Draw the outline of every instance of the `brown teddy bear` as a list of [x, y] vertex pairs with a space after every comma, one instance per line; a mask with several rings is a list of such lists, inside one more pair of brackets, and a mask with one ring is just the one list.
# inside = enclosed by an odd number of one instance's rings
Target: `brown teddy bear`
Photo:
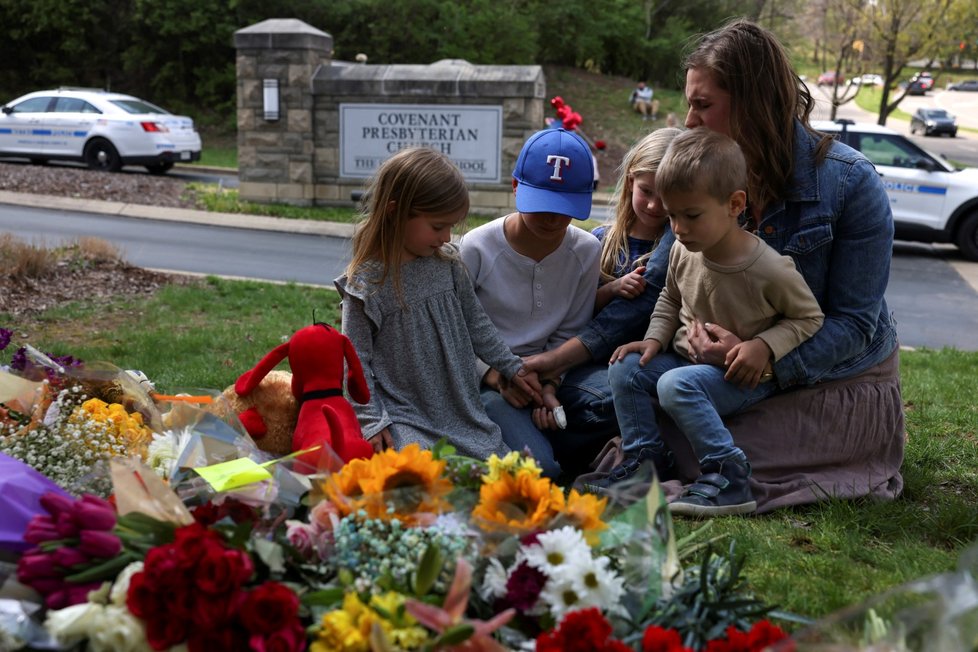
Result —
[[298, 420], [299, 406], [292, 392], [292, 373], [282, 370], [272, 370], [267, 373], [256, 387], [246, 397], [237, 394], [234, 384], [222, 391], [232, 413], [237, 415], [260, 449], [277, 456], [283, 456], [291, 454], [293, 434]]

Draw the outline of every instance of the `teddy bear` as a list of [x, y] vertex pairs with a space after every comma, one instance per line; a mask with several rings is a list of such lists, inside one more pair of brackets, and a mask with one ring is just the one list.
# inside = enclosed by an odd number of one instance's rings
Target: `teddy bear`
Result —
[[[353, 459], [371, 457], [373, 448], [363, 437], [356, 415], [343, 393], [345, 366], [347, 389], [351, 398], [361, 404], [368, 403], [370, 395], [362, 367], [351, 341], [344, 335], [325, 323], [317, 322], [295, 332], [289, 341], [276, 347], [259, 361], [254, 368], [240, 375], [233, 387], [237, 395], [246, 398], [253, 394], [277, 364], [287, 358], [292, 373], [291, 392], [298, 405], [298, 414], [291, 441], [292, 451], [328, 446], [327, 455], [318, 449], [300, 455], [297, 459], [313, 468], [320, 466], [320, 460], [325, 459], [328, 470], [336, 470], [340, 465]], [[256, 412], [246, 412], [242, 421], [250, 435], [252, 428], [260, 430], [261, 415]], [[335, 456], [328, 455], [331, 449]]]
[[292, 439], [299, 413], [299, 406], [291, 391], [292, 373], [284, 370], [271, 370], [261, 381], [248, 396], [241, 396], [235, 391], [234, 384], [228, 387], [222, 392], [230, 413], [237, 415], [241, 423], [260, 449], [279, 457], [285, 456], [292, 452]]

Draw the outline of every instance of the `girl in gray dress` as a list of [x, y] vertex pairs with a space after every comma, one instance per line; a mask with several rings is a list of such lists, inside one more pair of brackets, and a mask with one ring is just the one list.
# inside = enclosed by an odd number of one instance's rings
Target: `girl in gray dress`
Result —
[[522, 370], [522, 362], [501, 339], [475, 296], [471, 281], [451, 242], [451, 229], [465, 218], [470, 204], [464, 178], [447, 157], [429, 148], [406, 148], [381, 164], [368, 189], [369, 204], [353, 240], [353, 257], [345, 275], [335, 281], [342, 297], [342, 327], [355, 347], [363, 365], [371, 395], [368, 405], [354, 405], [365, 438], [379, 451], [389, 447], [398, 449], [414, 441], [428, 448], [444, 437], [462, 454], [484, 459], [493, 453], [503, 455], [508, 451], [498, 426], [488, 418], [481, 402], [476, 362], [478, 356], [538, 400], [540, 387], [536, 375]]

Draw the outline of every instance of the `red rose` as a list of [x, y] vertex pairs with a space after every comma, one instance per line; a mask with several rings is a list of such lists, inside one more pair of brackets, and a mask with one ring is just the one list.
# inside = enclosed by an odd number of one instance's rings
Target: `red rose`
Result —
[[557, 628], [543, 634], [536, 639], [536, 652], [620, 652], [631, 649], [611, 637], [612, 627], [598, 608], [589, 608], [568, 613]]
[[294, 620], [288, 627], [264, 636], [255, 632], [249, 639], [249, 648], [254, 652], [303, 652], [306, 648], [305, 631], [301, 624], [298, 620]]
[[189, 652], [209, 652], [246, 650], [248, 643], [246, 633], [240, 627], [233, 625], [228, 625], [194, 628], [187, 640], [187, 647]]
[[284, 585], [276, 582], [269, 581], [249, 592], [246, 596], [242, 606], [240, 618], [251, 633], [268, 635], [288, 627], [292, 623], [296, 621], [299, 605], [299, 600], [295, 593]]
[[221, 545], [211, 543], [205, 547], [204, 553], [200, 558], [194, 573], [194, 579], [197, 587], [204, 592], [219, 595], [229, 593], [240, 588], [253, 572], [253, 564], [247, 553], [239, 550], [225, 548]]
[[[165, 650], [186, 640], [187, 636], [187, 622], [179, 618], [151, 618], [146, 621], [146, 633], [147, 641], [154, 650]], [[165, 609], [162, 613], [166, 614]]]
[[145, 557], [144, 566], [144, 572], [148, 577], [150, 584], [158, 590], [162, 590], [183, 584], [185, 571], [178, 557], [177, 549], [172, 545], [165, 545], [150, 549]]
[[223, 540], [218, 532], [209, 530], [201, 524], [196, 523], [176, 529], [174, 537], [174, 545], [176, 549], [176, 555], [181, 565], [187, 568], [194, 566], [203, 554], [208, 545], [214, 543], [222, 544]]
[[145, 572], [139, 572], [132, 575], [128, 588], [126, 602], [129, 611], [135, 616], [141, 619], [146, 620], [160, 613], [162, 608], [162, 603], [159, 595], [150, 582]]
[[210, 525], [217, 522], [221, 516], [219, 508], [211, 502], [208, 502], [192, 509], [191, 513], [196, 522], [206, 526]]
[[223, 627], [233, 620], [235, 615], [239, 610], [244, 600], [244, 594], [240, 591], [224, 596], [217, 596], [198, 592], [195, 597], [188, 596], [188, 602], [192, 602], [192, 607], [187, 614], [199, 628]]

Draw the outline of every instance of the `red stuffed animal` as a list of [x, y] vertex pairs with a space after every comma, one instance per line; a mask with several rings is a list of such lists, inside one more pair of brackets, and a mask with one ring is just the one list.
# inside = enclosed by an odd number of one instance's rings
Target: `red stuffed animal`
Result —
[[[360, 404], [369, 402], [369, 392], [361, 363], [350, 340], [327, 324], [315, 323], [296, 332], [289, 341], [273, 349], [251, 370], [241, 375], [235, 383], [235, 391], [241, 396], [247, 396], [277, 364], [287, 357], [292, 373], [291, 391], [300, 405], [298, 417], [292, 440], [292, 450], [297, 451], [319, 445], [328, 445], [344, 463], [356, 458], [370, 457], [373, 453], [373, 447], [363, 439], [361, 430], [353, 409], [343, 395], [344, 361], [348, 369], [347, 379], [349, 395]], [[298, 459], [315, 467], [323, 451], [317, 450], [302, 455]]]

